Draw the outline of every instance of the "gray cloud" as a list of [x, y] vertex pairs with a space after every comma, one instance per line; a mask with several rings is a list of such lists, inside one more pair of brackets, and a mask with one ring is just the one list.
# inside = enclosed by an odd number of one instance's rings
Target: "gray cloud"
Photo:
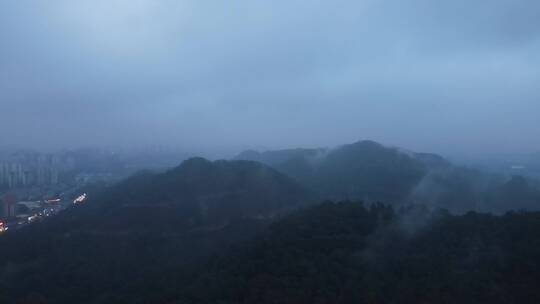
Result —
[[237, 149], [253, 146], [283, 147], [304, 145], [325, 146], [367, 138], [414, 149], [450, 153], [481, 153], [497, 149], [503, 152], [540, 151], [538, 115], [540, 111], [540, 2], [531, 0], [451, 1], [410, 0], [362, 1], [191, 1], [117, 0], [71, 1], [18, 0], [1, 2], [0, 9], [0, 144], [44, 148], [89, 145], [127, 146], [162, 144], [197, 149]]

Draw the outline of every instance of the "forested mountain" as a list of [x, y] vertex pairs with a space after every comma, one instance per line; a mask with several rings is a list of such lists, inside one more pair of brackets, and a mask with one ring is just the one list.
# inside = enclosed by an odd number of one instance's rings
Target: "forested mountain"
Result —
[[540, 213], [522, 212], [497, 216], [472, 212], [457, 216], [441, 210], [432, 210], [419, 205], [396, 210], [390, 206], [349, 201], [338, 203], [327, 202], [293, 212], [267, 226], [245, 218], [217, 230], [202, 230], [179, 234], [135, 231], [124, 233], [112, 230], [98, 232], [81, 229], [58, 230], [61, 221], [46, 222], [1, 238], [2, 253], [0, 280], [0, 302], [5, 303], [185, 303], [189, 304], [210, 303], [500, 303], [539, 303], [540, 291], [536, 288], [540, 275]]
[[[240, 154], [235, 158], [262, 162], [293, 178], [303, 185], [319, 195], [323, 199], [359, 199], [371, 202], [379, 201], [398, 206], [403, 204], [416, 203], [427, 204], [434, 207], [446, 208], [454, 212], [465, 212], [471, 210], [501, 212], [509, 210], [527, 209], [532, 210], [540, 209], [540, 188], [536, 182], [529, 178], [498, 175], [453, 165], [438, 154], [417, 153], [391, 147], [387, 147], [372, 141], [359, 141], [359, 142], [330, 149], [297, 149], [261, 152], [247, 151]], [[527, 188], [526, 195], [516, 195], [512, 185], [516, 179], [520, 180], [523, 188]]]
[[361, 141], [356, 143], [339, 147], [335, 149], [301, 149], [259, 153], [253, 151], [242, 153], [236, 158], [261, 161], [294, 178], [306, 186], [317, 191], [323, 198], [350, 199], [364, 199], [371, 201], [397, 202], [407, 198], [412, 187], [419, 182], [427, 170], [424, 161], [427, 157], [416, 158], [413, 154], [405, 153], [393, 148], [388, 148], [371, 141]]
[[259, 163], [244, 161], [209, 161], [199, 157], [186, 161], [176, 168], [162, 174], [140, 173], [115, 186], [105, 189], [99, 194], [94, 193], [86, 204], [72, 208], [52, 218], [0, 237], [0, 303], [68, 303], [155, 303], [155, 299], [177, 294], [183, 283], [189, 279], [199, 262], [231, 244], [250, 238], [267, 225], [272, 219], [312, 201], [312, 196], [288, 177]]
[[509, 213], [503, 216], [474, 213], [456, 216], [440, 211], [433, 212], [419, 206], [395, 212], [391, 207], [377, 204], [367, 207], [357, 202], [332, 203], [328, 202], [292, 215], [274, 224], [265, 232], [255, 239], [231, 250], [228, 255], [214, 259], [190, 286], [184, 298], [185, 303], [333, 303], [539, 303], [540, 291], [537, 287], [540, 276], [540, 213]]
[[[473, 213], [452, 216], [446, 211], [418, 205], [398, 208], [380, 203], [365, 205], [359, 202], [325, 203], [309, 208], [316, 198], [291, 178], [262, 164], [250, 161], [210, 161], [195, 157], [164, 173], [140, 173], [91, 197], [84, 205], [71, 208], [57, 216], [0, 237], [0, 303], [11, 303], [273, 303], [537, 303], [540, 298], [536, 285], [539, 279], [540, 237], [540, 213], [511, 213], [501, 216]], [[343, 183], [362, 181], [364, 186], [375, 186], [376, 182], [388, 184], [390, 179], [424, 180], [425, 161], [435, 162], [440, 170], [448, 170], [448, 166], [429, 155], [421, 160], [396, 150], [386, 150], [372, 143], [362, 143], [329, 154], [319, 170], [335, 178], [348, 177], [352, 180], [337, 180]], [[526, 179], [517, 177], [499, 185], [501, 193], [493, 192], [496, 199], [534, 201], [535, 189]], [[448, 198], [457, 201], [467, 188], [445, 174], [443, 179], [429, 178], [456, 191], [456, 196]], [[371, 180], [353, 175], [365, 170], [378, 175]], [[397, 185], [391, 195], [406, 190]], [[395, 169], [381, 174], [380, 170], [390, 167]], [[355, 160], [357, 154], [370, 161]], [[325, 188], [340, 191], [347, 188]], [[371, 193], [382, 193], [373, 188]]]
[[110, 189], [94, 199], [95, 203], [90, 203], [85, 213], [100, 217], [102, 222], [122, 227], [135, 223], [137, 219], [144, 218], [146, 223], [144, 229], [151, 229], [152, 225], [160, 225], [169, 222], [189, 228], [201, 225], [220, 226], [231, 220], [243, 218], [268, 218], [306, 203], [312, 198], [309, 192], [290, 178], [262, 164], [249, 161], [218, 161], [212, 162], [202, 158], [193, 158], [183, 162], [180, 166], [162, 174], [140, 173]]

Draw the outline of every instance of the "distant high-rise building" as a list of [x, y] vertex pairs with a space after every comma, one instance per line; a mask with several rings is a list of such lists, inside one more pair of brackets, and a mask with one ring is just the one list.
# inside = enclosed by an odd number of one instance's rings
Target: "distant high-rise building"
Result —
[[17, 198], [14, 194], [10, 193], [8, 193], [2, 197], [3, 212], [3, 216], [6, 217], [12, 217], [16, 216], [15, 209], [16, 204], [17, 202]]
[[0, 160], [0, 187], [9, 188], [32, 186], [41, 186], [54, 185], [58, 184], [60, 163], [57, 157], [50, 155], [45, 155], [34, 153], [22, 153], [10, 155]]

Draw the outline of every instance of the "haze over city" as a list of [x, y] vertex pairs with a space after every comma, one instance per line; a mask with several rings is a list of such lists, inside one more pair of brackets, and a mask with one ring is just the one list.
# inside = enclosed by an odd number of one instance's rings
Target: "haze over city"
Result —
[[37, 1], [1, 1], [0, 6], [0, 146], [53, 150], [86, 146], [125, 148], [163, 145], [193, 151], [223, 151], [231, 153], [247, 148], [279, 148], [333, 146], [362, 139], [370, 139], [415, 150], [446, 154], [531, 153], [540, 150], [538, 117], [540, 106], [540, 1], [427, 1], [423, 0], [347, 1], [159, 1], [147, 0]]

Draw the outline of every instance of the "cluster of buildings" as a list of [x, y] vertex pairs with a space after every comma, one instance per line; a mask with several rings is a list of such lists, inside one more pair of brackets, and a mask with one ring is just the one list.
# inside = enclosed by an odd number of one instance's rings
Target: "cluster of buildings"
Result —
[[10, 230], [14, 230], [58, 213], [62, 210], [71, 206], [84, 203], [87, 199], [86, 194], [78, 194], [79, 189], [88, 183], [99, 182], [110, 182], [114, 181], [123, 174], [124, 164], [114, 153], [82, 149], [84, 150], [66, 151], [50, 154], [24, 150], [0, 150], [0, 233]]
[[39, 154], [25, 154], [21, 153], [0, 159], [0, 187], [9, 189], [23, 187], [56, 185], [59, 181], [59, 166], [58, 161], [55, 156]]
[[[56, 214], [69, 206], [68, 201], [57, 198], [44, 200], [30, 201], [19, 201], [14, 193], [8, 193], [0, 197], [0, 204], [2, 207], [0, 211], [0, 234], [6, 231], [20, 228], [31, 223]], [[86, 199], [86, 193], [76, 198], [73, 202], [73, 204], [82, 204]]]

